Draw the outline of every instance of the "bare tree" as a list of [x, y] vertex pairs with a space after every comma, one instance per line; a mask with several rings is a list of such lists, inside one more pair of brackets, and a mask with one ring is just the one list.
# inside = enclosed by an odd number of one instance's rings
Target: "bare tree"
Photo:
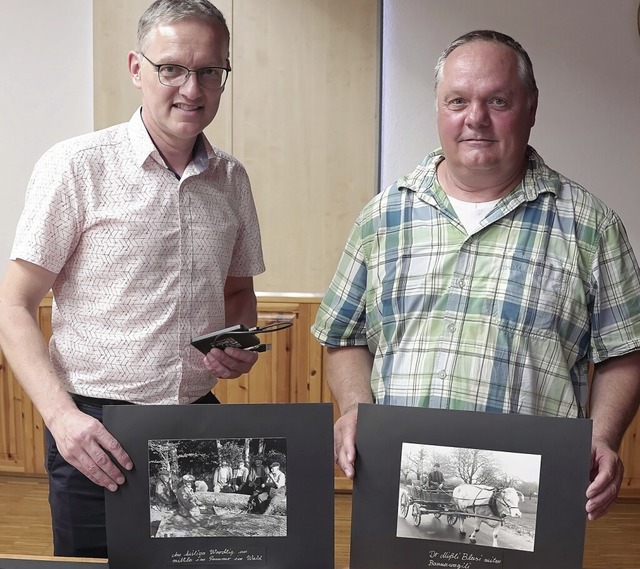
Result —
[[495, 475], [496, 469], [492, 462], [490, 452], [478, 449], [474, 449], [456, 448], [453, 453], [453, 463], [456, 473], [465, 483], [482, 484], [490, 484]]
[[420, 480], [428, 468], [429, 455], [426, 449], [421, 446], [416, 453], [411, 454], [407, 453], [406, 457], [401, 466], [401, 471], [406, 480], [408, 479], [410, 474], [413, 473], [416, 475], [416, 479]]

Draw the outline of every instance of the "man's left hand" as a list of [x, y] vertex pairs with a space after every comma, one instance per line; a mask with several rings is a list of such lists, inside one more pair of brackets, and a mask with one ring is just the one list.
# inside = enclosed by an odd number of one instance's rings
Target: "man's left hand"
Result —
[[228, 379], [234, 379], [250, 371], [258, 358], [258, 354], [253, 351], [229, 347], [222, 350], [214, 347], [204, 358], [204, 365], [219, 378]]
[[622, 482], [624, 467], [616, 451], [605, 442], [594, 438], [592, 442], [591, 461], [591, 482], [586, 493], [588, 499], [586, 509], [589, 520], [594, 520], [603, 516], [611, 507], [615, 501]]

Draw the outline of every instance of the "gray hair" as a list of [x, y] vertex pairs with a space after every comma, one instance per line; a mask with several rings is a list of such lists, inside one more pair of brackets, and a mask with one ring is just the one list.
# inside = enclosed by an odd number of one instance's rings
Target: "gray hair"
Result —
[[207, 0], [156, 0], [145, 11], [138, 22], [137, 37], [137, 50], [142, 52], [144, 42], [150, 33], [161, 24], [167, 24], [190, 18], [194, 18], [209, 23], [222, 31], [227, 42], [230, 43], [230, 33], [225, 19], [220, 10]]
[[435, 69], [435, 77], [434, 90], [437, 94], [437, 89], [443, 78], [443, 71], [445, 62], [448, 56], [458, 47], [476, 41], [485, 41], [505, 45], [514, 51], [517, 57], [518, 63], [518, 73], [525, 87], [531, 96], [538, 91], [533, 70], [533, 66], [529, 56], [520, 43], [519, 43], [509, 36], [502, 33], [490, 30], [476, 30], [467, 33], [454, 40], [445, 50], [438, 59]]

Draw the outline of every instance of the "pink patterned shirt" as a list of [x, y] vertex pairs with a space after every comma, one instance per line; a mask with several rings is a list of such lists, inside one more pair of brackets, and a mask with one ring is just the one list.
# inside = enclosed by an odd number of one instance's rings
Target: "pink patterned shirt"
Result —
[[207, 393], [217, 381], [202, 363], [203, 356], [189, 344], [192, 337], [224, 327], [224, 286], [227, 276], [248, 277], [264, 272], [259, 227], [249, 181], [244, 167], [231, 156], [211, 146], [203, 135], [199, 138], [192, 160], [180, 180], [168, 169], [144, 127], [138, 110], [129, 122], [56, 144], [39, 160], [32, 175], [11, 256], [39, 265], [58, 274], [53, 287], [54, 299], [50, 356], [58, 375], [70, 393], [149, 404], [180, 404], [192, 402]]

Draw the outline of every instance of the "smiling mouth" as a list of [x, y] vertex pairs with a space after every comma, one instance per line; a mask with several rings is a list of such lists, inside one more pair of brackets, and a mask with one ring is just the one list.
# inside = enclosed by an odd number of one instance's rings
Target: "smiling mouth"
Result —
[[196, 111], [201, 109], [203, 107], [195, 105], [190, 105], [179, 103], [177, 103], [173, 106], [181, 110], [186, 111]]
[[489, 145], [494, 143], [497, 141], [490, 139], [464, 139], [459, 142], [461, 144], [468, 144], [472, 146], [480, 146]]

